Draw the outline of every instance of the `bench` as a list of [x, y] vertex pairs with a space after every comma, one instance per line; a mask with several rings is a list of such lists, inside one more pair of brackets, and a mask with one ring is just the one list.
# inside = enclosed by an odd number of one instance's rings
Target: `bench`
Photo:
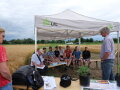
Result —
[[102, 62], [101, 61], [100, 59], [92, 59], [89, 61], [97, 63], [96, 64], [96, 68], [100, 68], [98, 66], [98, 62]]
[[[96, 64], [96, 68], [98, 68], [98, 62], [102, 62], [101, 61], [100, 59], [92, 59], [89, 61], [97, 63]], [[48, 68], [52, 68], [63, 65], [67, 65], [64, 63], [65, 64], [58, 63], [60, 64], [52, 65], [48, 65]]]

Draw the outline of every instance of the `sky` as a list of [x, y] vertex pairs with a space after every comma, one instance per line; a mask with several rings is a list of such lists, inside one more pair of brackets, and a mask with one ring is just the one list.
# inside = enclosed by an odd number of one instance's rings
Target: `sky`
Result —
[[[32, 38], [34, 39], [34, 15], [49, 15], [59, 13], [67, 9], [73, 10], [74, 11], [80, 14], [91, 17], [99, 19], [111, 21], [120, 22], [120, 0], [0, 0], [0, 27], [3, 27], [6, 31], [6, 39], [8, 40], [15, 39]], [[94, 39], [102, 39], [98, 36], [93, 36]], [[116, 37], [115, 33], [114, 35], [113, 33], [113, 37]]]

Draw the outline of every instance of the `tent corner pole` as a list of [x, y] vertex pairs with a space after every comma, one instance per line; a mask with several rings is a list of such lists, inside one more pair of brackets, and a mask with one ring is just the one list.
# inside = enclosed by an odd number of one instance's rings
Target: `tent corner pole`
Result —
[[65, 41], [65, 46], [66, 44], [66, 39]]
[[34, 27], [35, 31], [35, 53], [37, 50], [37, 29], [35, 28]]
[[81, 43], [81, 38], [77, 38], [79, 39], [79, 46]]
[[79, 32], [79, 36], [78, 41], [79, 39], [79, 47], [80, 49], [81, 39], [81, 32]]

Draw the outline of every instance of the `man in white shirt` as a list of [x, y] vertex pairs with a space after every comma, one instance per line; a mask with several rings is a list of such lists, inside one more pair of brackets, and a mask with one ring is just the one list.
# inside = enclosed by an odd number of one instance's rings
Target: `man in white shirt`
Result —
[[113, 39], [109, 36], [110, 31], [108, 27], [105, 27], [101, 29], [100, 31], [101, 35], [104, 37], [103, 43], [101, 49], [100, 57], [102, 61], [101, 63], [102, 75], [102, 79], [105, 80], [114, 80], [114, 76], [112, 71], [114, 64], [115, 55], [114, 54], [114, 43]]
[[32, 55], [31, 60], [31, 66], [35, 66], [41, 75], [45, 75], [48, 68], [47, 67], [46, 65], [45, 67], [43, 60], [44, 62], [44, 59], [40, 50], [38, 49], [37, 48], [37, 52]]

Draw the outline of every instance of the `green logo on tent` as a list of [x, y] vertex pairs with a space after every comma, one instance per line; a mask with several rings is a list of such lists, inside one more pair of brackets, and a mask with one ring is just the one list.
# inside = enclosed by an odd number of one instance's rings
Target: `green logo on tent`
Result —
[[113, 25], [111, 24], [109, 24], [108, 27], [109, 29], [113, 29]]
[[49, 19], [44, 19], [43, 22], [44, 25], [51, 25], [51, 21], [47, 20]]

